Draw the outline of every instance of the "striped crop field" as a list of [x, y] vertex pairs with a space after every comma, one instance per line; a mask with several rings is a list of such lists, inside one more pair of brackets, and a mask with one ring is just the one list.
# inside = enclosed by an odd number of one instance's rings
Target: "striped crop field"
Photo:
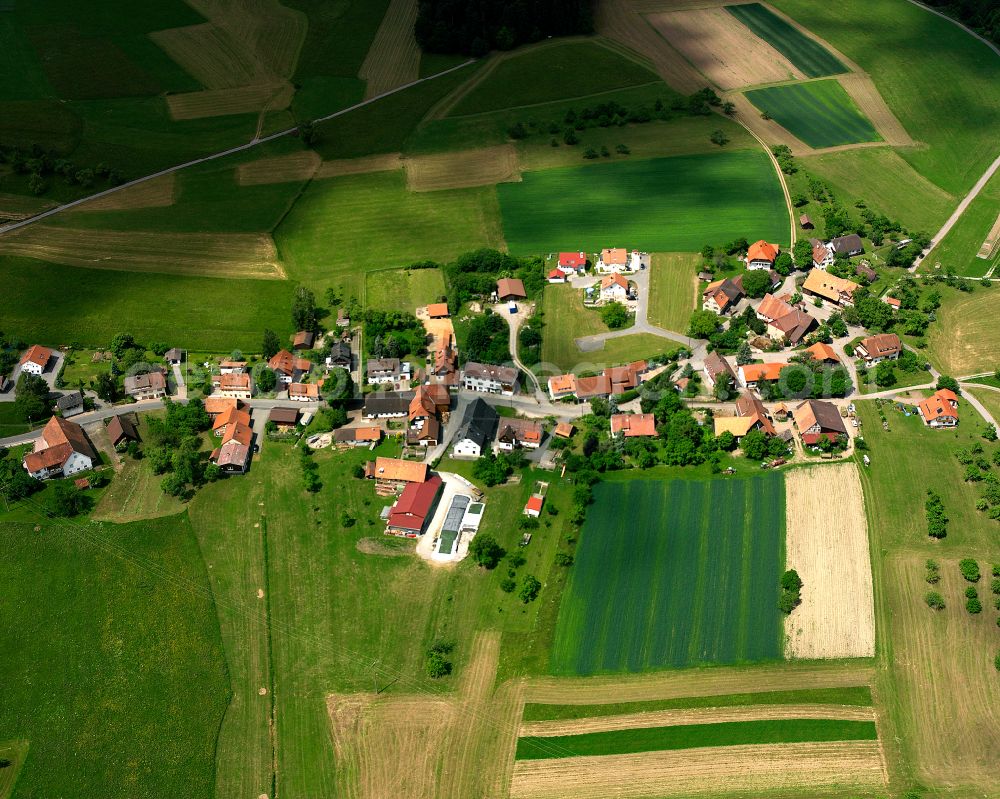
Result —
[[739, 479], [601, 482], [594, 488], [594, 500], [583, 528], [572, 574], [561, 603], [550, 666], [553, 674], [580, 675], [720, 663], [739, 663], [781, 659], [782, 653], [782, 622], [777, 608], [779, 575], [784, 561], [784, 479], [779, 473]]
[[852, 720], [825, 718], [793, 718], [649, 727], [634, 727], [573, 735], [520, 737], [514, 759], [523, 760], [610, 755], [709, 747], [812, 742], [877, 740], [875, 720]]
[[788, 238], [788, 217], [781, 188], [767, 155], [754, 150], [722, 151], [708, 153], [523, 172], [522, 181], [497, 185], [504, 235], [511, 253], [522, 255], [563, 250], [598, 251], [612, 242], [630, 242], [629, 246], [651, 252], [696, 252], [708, 241], [729, 241], [736, 235], [782, 242]]
[[749, 90], [745, 94], [750, 102], [808, 145], [817, 148], [882, 140], [869, 119], [864, 116], [839, 82], [834, 79]]
[[847, 67], [822, 45], [759, 3], [725, 6], [726, 10], [744, 24], [757, 36], [767, 42], [785, 57], [808, 77], [820, 77], [848, 72]]

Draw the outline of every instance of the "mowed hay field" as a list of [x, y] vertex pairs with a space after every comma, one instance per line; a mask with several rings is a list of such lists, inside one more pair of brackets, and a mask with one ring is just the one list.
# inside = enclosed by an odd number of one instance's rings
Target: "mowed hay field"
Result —
[[722, 7], [711, 7], [651, 14], [645, 17], [669, 43], [683, 54], [694, 67], [717, 86], [724, 90], [794, 79], [802, 79], [806, 75], [763, 39], [747, 35], [746, 27]]
[[785, 57], [808, 77], [820, 77], [847, 72], [847, 68], [838, 58], [819, 42], [808, 36], [796, 27], [760, 3], [725, 6], [726, 10], [746, 26], [757, 36], [767, 42]]
[[996, 323], [997, 308], [1000, 301], [1000, 286], [993, 284], [990, 288], [978, 287], [971, 293], [965, 293], [954, 290], [943, 291], [944, 300], [937, 312], [937, 322], [929, 327], [927, 353], [930, 361], [943, 373], [960, 376], [995, 370], [1000, 364], [1000, 327]]
[[506, 144], [480, 149], [410, 157], [403, 162], [407, 177], [407, 186], [412, 191], [434, 191], [444, 189], [494, 185], [503, 182], [520, 180], [520, 172], [517, 152], [513, 145]]
[[358, 74], [366, 83], [365, 98], [374, 97], [397, 86], [404, 85], [419, 78], [421, 53], [414, 36], [414, 26], [417, 15], [417, 0], [391, 0]]
[[752, 104], [811, 147], [820, 148], [865, 142], [878, 142], [881, 138], [870, 121], [862, 115], [841, 84], [834, 79], [749, 90], [745, 94]]
[[796, 570], [803, 581], [802, 604], [785, 618], [786, 656], [793, 658], [842, 658], [873, 657], [875, 653], [875, 630], [871, 564], [868, 545], [868, 532], [861, 485], [855, 463], [791, 470], [786, 476], [786, 566]]
[[579, 249], [596, 252], [614, 242], [629, 241], [629, 246], [648, 251], [697, 252], [706, 242], [728, 240], [735, 236], [760, 237], [783, 243], [788, 237], [788, 214], [780, 185], [767, 155], [756, 151], [722, 151], [708, 155], [696, 155], [555, 169], [524, 173], [522, 182], [497, 186], [503, 220], [504, 236], [512, 253], [520, 254]]
[[[989, 559], [979, 559], [984, 576], [977, 586], [985, 611], [971, 616], [964, 607], [966, 582], [959, 573], [957, 558], [941, 558], [928, 545], [923, 552], [891, 555], [883, 565], [884, 623], [893, 647], [889, 666], [896, 693], [890, 709], [904, 755], [921, 784], [950, 789], [957, 795], [995, 796], [1000, 790], [1000, 776], [995, 768], [1000, 747], [1000, 685], [993, 662], [998, 650], [996, 616], [989, 587]], [[924, 582], [926, 557], [938, 559], [942, 577], [935, 587]], [[923, 596], [932, 588], [942, 594], [947, 608], [937, 612], [927, 607]], [[943, 496], [949, 514], [956, 503]]]
[[594, 499], [582, 531], [575, 564], [559, 610], [551, 667], [554, 674], [587, 674], [616, 671], [639, 671], [656, 667], [769, 660], [782, 657], [781, 626], [777, 605], [779, 576], [784, 554], [784, 481], [779, 473], [745, 479], [600, 482], [595, 488]]
[[290, 276], [308, 282], [316, 289], [341, 284], [360, 293], [365, 271], [376, 267], [401, 266], [425, 260], [445, 261], [473, 248], [502, 245], [494, 187], [444, 190], [431, 193], [414, 193], [407, 191], [402, 170], [312, 181], [274, 235]]
[[650, 269], [650, 290], [648, 318], [651, 323], [666, 329], [679, 332], [686, 330], [692, 312], [696, 306], [699, 285], [696, 276], [696, 272], [701, 260], [696, 253], [653, 253]]

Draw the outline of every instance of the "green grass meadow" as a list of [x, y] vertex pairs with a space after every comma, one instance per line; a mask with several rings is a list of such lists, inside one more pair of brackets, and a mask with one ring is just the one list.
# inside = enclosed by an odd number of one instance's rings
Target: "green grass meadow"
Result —
[[446, 261], [465, 251], [484, 246], [496, 246], [501, 242], [495, 188], [488, 187], [416, 193], [408, 192], [402, 170], [312, 181], [275, 231], [275, 239], [289, 275], [319, 290], [332, 285], [343, 285], [360, 292], [365, 272], [378, 267], [400, 267], [428, 259]]
[[867, 686], [849, 686], [845, 687], [696, 696], [667, 699], [596, 704], [577, 704], [567, 705], [536, 703], [525, 703], [522, 719], [526, 721], [564, 720], [683, 709], [737, 707], [768, 705], [811, 704], [859, 706], [872, 706], [871, 689]]
[[745, 95], [754, 105], [808, 145], [817, 148], [881, 140], [873, 125], [860, 111], [836, 79], [783, 85], [747, 91]]
[[696, 724], [660, 727], [644, 727], [571, 735], [518, 738], [515, 760], [526, 760], [605, 755], [615, 755], [705, 747], [828, 741], [877, 740], [876, 722], [811, 718], [807, 719], [782, 719]]
[[[93, 270], [42, 262], [34, 259], [0, 256], [0, 277], [7, 298], [22, 298], [6, 305], [3, 316], [4, 330], [54, 346], [77, 343], [83, 346], [105, 347], [118, 332], [129, 331], [141, 341], [164, 341], [175, 347], [226, 353], [236, 348], [249, 352], [259, 351], [263, 328], [272, 328], [282, 337], [292, 332], [290, 310], [295, 284], [291, 281], [218, 279], [111, 270]], [[47, 313], [39, 314], [37, 308], [45, 308]]]
[[602, 482], [595, 487], [594, 501], [582, 531], [574, 569], [560, 609], [551, 665], [553, 674], [587, 674], [716, 663], [725, 664], [781, 659], [782, 623], [777, 607], [779, 578], [784, 556], [784, 480], [778, 473], [739, 479]]
[[365, 306], [376, 309], [406, 311], [412, 313], [417, 307], [442, 300], [446, 293], [443, 274], [440, 269], [404, 269], [369, 272], [366, 277], [365, 298]]
[[599, 251], [607, 246], [624, 246], [650, 251], [697, 252], [706, 242], [726, 241], [738, 236], [782, 242], [788, 238], [787, 212], [780, 186], [769, 159], [759, 151], [722, 151], [708, 155], [695, 155], [554, 169], [524, 173], [522, 182], [497, 185], [505, 238], [512, 253], [520, 254], [569, 250]]
[[586, 96], [660, 81], [655, 73], [605, 46], [593, 41], [570, 41], [533, 47], [500, 62], [496, 68], [450, 110], [449, 116], [462, 116], [562, 100], [569, 96]]
[[941, 271], [951, 270], [960, 275], [976, 277], [985, 275], [989, 269], [1000, 265], [1000, 240], [996, 245], [991, 256], [986, 259], [976, 257], [991, 229], [1000, 217], [1000, 171], [988, 182], [945, 237], [929, 254], [922, 264], [922, 272], [934, 272], [936, 263], [941, 263]]
[[836, 57], [820, 44], [806, 35], [759, 3], [725, 6], [726, 10], [744, 24], [755, 34], [773, 47], [809, 77], [819, 77], [847, 72], [847, 68]]
[[0, 670], [5, 676], [4, 702], [0, 703], [0, 726], [7, 736], [28, 741], [30, 747], [17, 783], [17, 797], [174, 797], [180, 795], [209, 799], [215, 795], [216, 736], [228, 703], [229, 683], [214, 602], [192, 528], [185, 516], [120, 526], [46, 520], [38, 513], [34, 524], [0, 523], [0, 537], [5, 555], [0, 566], [0, 581], [4, 586], [5, 622], [0, 629]]

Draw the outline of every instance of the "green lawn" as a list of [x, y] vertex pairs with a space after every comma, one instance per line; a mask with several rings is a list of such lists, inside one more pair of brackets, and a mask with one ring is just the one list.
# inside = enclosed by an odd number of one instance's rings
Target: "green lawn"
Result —
[[554, 674], [586, 674], [715, 663], [731, 663], [781, 659], [783, 632], [777, 604], [778, 582], [784, 554], [784, 480], [779, 473], [740, 479], [604, 482], [597, 485], [582, 533], [574, 569], [561, 606], [551, 665]]
[[651, 323], [672, 331], [681, 332], [686, 330], [692, 312], [696, 306], [696, 271], [701, 262], [700, 256], [692, 253], [655, 253], [652, 257], [652, 263], [650, 269], [650, 293], [648, 318]]
[[[921, 174], [951, 194], [964, 195], [996, 157], [996, 131], [1000, 126], [1000, 58], [955, 25], [905, 0], [845, 0], [835, 3], [818, 3], [813, 0], [773, 0], [773, 5], [827, 41], [861, 66], [872, 78], [884, 99], [912, 138], [926, 146], [899, 149], [899, 154]], [[882, 177], [887, 183], [895, 180], [895, 174], [887, 173]], [[863, 24], [845, 24], [845, 20], [864, 20]]]
[[[904, 389], [909, 387], [930, 384], [934, 382], [934, 378], [928, 370], [920, 369], [915, 372], [907, 372], [895, 367], [894, 372], [897, 381], [890, 388], [895, 389]], [[859, 391], [863, 394], [877, 393], [886, 389], [874, 383], [875, 373], [875, 367], [868, 371], [867, 378], [860, 381]]]
[[945, 237], [929, 254], [922, 264], [922, 272], [936, 272], [935, 266], [940, 263], [942, 271], [951, 270], [960, 275], [973, 276], [983, 276], [990, 269], [1000, 265], [1000, 234], [991, 256], [985, 259], [977, 257], [987, 236], [1000, 217], [1000, 173], [998, 171], [984, 187]]
[[561, 704], [525, 703], [522, 719], [527, 722], [536, 721], [588, 718], [681, 709], [737, 707], [768, 705], [809, 704], [863, 706], [872, 706], [871, 689], [867, 686], [849, 686], [836, 688], [802, 689], [783, 691], [695, 696], [656, 700], [608, 703], [604, 704]]
[[11, 795], [29, 749], [29, 743], [23, 740], [0, 743], [0, 758], [8, 761], [8, 765], [0, 772], [0, 799], [8, 799]]
[[275, 239], [289, 275], [321, 290], [326, 286], [342, 284], [359, 293], [367, 269], [392, 266], [398, 267], [428, 259], [446, 261], [467, 250], [500, 244], [499, 218], [494, 187], [414, 193], [407, 191], [403, 171], [366, 174], [313, 181], [275, 232]]
[[856, 143], [882, 141], [873, 125], [860, 111], [837, 79], [824, 80], [762, 88], [745, 92], [746, 97], [762, 112], [767, 114], [794, 135], [810, 146], [820, 148]]
[[525, 760], [603, 755], [614, 755], [704, 747], [713, 747], [777, 743], [793, 743], [818, 741], [877, 740], [875, 721], [856, 721], [818, 718], [814, 719], [783, 719], [697, 724], [662, 727], [644, 727], [571, 735], [519, 738], [514, 759]]
[[569, 41], [535, 46], [505, 58], [486, 78], [467, 94], [450, 110], [449, 117], [496, 111], [500, 109], [539, 104], [568, 98], [585, 96], [660, 81], [654, 72], [594, 41]]
[[847, 68], [830, 52], [819, 43], [809, 37], [759, 3], [725, 6], [726, 10], [743, 23], [755, 34], [773, 47], [809, 77], [819, 77], [847, 72]]
[[[235, 348], [250, 352], [259, 351], [263, 328], [272, 328], [282, 337], [293, 331], [289, 314], [295, 284], [289, 281], [214, 279], [108, 270], [90, 270], [17, 257], [0, 257], [0, 275], [8, 301], [4, 313], [4, 328], [23, 337], [45, 341], [55, 346], [75, 343], [85, 347], [105, 347], [118, 332], [129, 331], [141, 341], [163, 341], [186, 349], [228, 352]], [[238, 302], [220, 302], [222, 288]], [[35, 312], [39, 306], [48, 309], [46, 315]]]
[[303, 82], [314, 76], [334, 76], [355, 78], [367, 54], [372, 41], [389, 5], [389, 0], [349, 0], [333, 3], [322, 0], [290, 0], [281, 3], [308, 16], [308, 28], [294, 77], [297, 82]]
[[788, 237], [787, 215], [781, 190], [769, 159], [759, 151], [721, 151], [717, 153], [554, 169], [524, 173], [523, 182], [497, 186], [507, 245], [516, 254], [569, 250], [597, 251], [606, 246], [626, 246], [649, 251], [697, 251], [708, 241], [727, 241], [740, 236], [783, 242]]
[[6, 437], [16, 435], [27, 432], [34, 427], [42, 426], [42, 422], [31, 425], [24, 421], [16, 411], [14, 402], [2, 402], [0, 405], [0, 437]]
[[384, 270], [376, 272], [369, 272], [366, 277], [365, 302], [367, 307], [388, 310], [400, 310], [412, 313], [417, 307], [442, 300], [446, 292], [443, 275], [440, 269], [405, 270]]
[[215, 797], [216, 738], [228, 702], [229, 684], [213, 599], [197, 544], [186, 516], [119, 526], [47, 520], [38, 513], [31, 524], [0, 523], [0, 537], [5, 555], [0, 570], [5, 596], [6, 621], [0, 630], [0, 670], [5, 676], [5, 701], [0, 704], [0, 726], [7, 735], [28, 741], [31, 745], [16, 787], [18, 797], [203, 797]]

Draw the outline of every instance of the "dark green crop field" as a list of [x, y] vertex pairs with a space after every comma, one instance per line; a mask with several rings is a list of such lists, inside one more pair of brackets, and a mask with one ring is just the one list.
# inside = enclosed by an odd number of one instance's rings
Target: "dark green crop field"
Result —
[[872, 123], [864, 116], [838, 81], [831, 79], [819, 81], [770, 87], [745, 92], [746, 97], [756, 106], [808, 145], [817, 148], [881, 140]]
[[521, 760], [624, 754], [706, 747], [827, 741], [877, 740], [876, 722], [829, 719], [777, 719], [624, 729], [574, 735], [519, 738], [515, 758]]
[[582, 531], [574, 568], [560, 607], [551, 664], [553, 674], [586, 674], [707, 664], [776, 660], [782, 657], [782, 623], [777, 606], [779, 577], [784, 555], [784, 478], [776, 473], [740, 479], [605, 482], [595, 486], [594, 501]]
[[740, 236], [784, 242], [788, 239], [788, 218], [781, 188], [768, 157], [762, 152], [742, 150], [551, 169], [524, 173], [522, 182], [497, 185], [505, 238], [511, 252], [520, 255], [561, 250], [598, 251], [607, 246], [626, 246], [653, 252], [694, 252], [710, 241], [727, 241]]
[[809, 37], [759, 3], [726, 6], [726, 10], [748, 27], [752, 32], [775, 48], [804, 73], [809, 77], [819, 77], [847, 72], [847, 68], [831, 53], [819, 43]]

